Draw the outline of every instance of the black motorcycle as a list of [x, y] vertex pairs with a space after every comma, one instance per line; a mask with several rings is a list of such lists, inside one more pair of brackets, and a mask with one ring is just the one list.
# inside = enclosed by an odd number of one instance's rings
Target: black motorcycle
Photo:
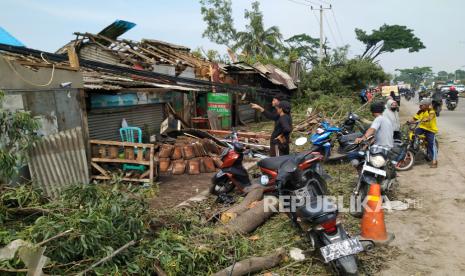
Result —
[[446, 106], [448, 110], [452, 111], [456, 109], [458, 103], [458, 99], [450, 99], [452, 98], [448, 95], [447, 94], [446, 102]]
[[[286, 158], [278, 157], [276, 166], [279, 166], [278, 173], [276, 180], [277, 193], [282, 201], [285, 195], [289, 202], [290, 210], [288, 214], [294, 226], [297, 227], [309, 242], [313, 250], [319, 250], [326, 263], [328, 262], [336, 275], [358, 275], [358, 270], [356, 254], [364, 250], [364, 244], [366, 249], [374, 245], [367, 241], [361, 241], [357, 238], [350, 237], [339, 220], [337, 219], [338, 215], [337, 205], [328, 199], [325, 195], [325, 187], [322, 187], [322, 178], [307, 178], [299, 167], [300, 159], [305, 159], [306, 157], [295, 155], [291, 155]], [[268, 162], [274, 158], [268, 158]]]
[[[393, 189], [396, 182], [396, 169], [395, 165], [398, 158], [398, 154], [387, 148], [375, 145], [370, 145], [371, 139], [368, 140], [362, 144], [366, 147], [366, 150], [352, 153], [350, 157], [351, 163], [358, 171], [359, 175], [356, 185], [353, 192], [353, 198], [357, 200], [358, 203], [365, 202], [371, 183], [376, 183], [380, 184], [382, 193], [384, 194]], [[352, 215], [360, 218], [363, 214], [364, 210], [363, 206], [356, 206], [358, 210], [351, 210]]]

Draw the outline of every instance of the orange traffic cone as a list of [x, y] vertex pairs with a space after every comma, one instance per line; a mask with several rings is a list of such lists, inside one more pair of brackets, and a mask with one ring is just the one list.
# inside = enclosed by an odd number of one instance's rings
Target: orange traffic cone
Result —
[[370, 187], [367, 197], [367, 205], [364, 212], [361, 224], [361, 235], [360, 239], [365, 240], [370, 240], [376, 243], [387, 243], [391, 241], [394, 237], [391, 233], [387, 233], [385, 224], [384, 219], [384, 213], [382, 207], [381, 188], [379, 184], [373, 183]]

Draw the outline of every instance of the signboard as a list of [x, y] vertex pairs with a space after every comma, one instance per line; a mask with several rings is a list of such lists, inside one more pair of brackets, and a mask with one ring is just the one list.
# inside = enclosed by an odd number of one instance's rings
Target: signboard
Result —
[[389, 96], [390, 96], [391, 91], [395, 91], [394, 92], [397, 97], [399, 95], [398, 86], [396, 85], [392, 85], [394, 86], [383, 86], [382, 89], [382, 96], [386, 97]]
[[110, 95], [112, 94], [91, 94], [91, 108], [100, 108], [121, 107], [138, 105], [149, 104], [162, 103], [171, 101], [171, 93], [151, 93], [140, 92], [136, 93], [121, 93]]
[[216, 111], [222, 117], [221, 121], [221, 125], [223, 129], [229, 129], [231, 126], [231, 97], [229, 93], [208, 93], [207, 98], [207, 106], [208, 110]]

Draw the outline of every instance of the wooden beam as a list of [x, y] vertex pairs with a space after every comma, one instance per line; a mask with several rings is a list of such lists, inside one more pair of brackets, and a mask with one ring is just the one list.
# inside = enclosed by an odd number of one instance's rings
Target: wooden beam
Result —
[[106, 171], [99, 165], [94, 162], [91, 162], [91, 166], [98, 170], [103, 176], [109, 176], [107, 171]]
[[[123, 181], [138, 182], [147, 183], [151, 183], [151, 181], [150, 179], [146, 179], [130, 178], [122, 178]], [[113, 179], [111, 177], [101, 176], [93, 175], [92, 177], [93, 179], [104, 180], [109, 180]]]
[[140, 161], [128, 159], [119, 159], [101, 158], [92, 158], [91, 161], [92, 162], [112, 163], [124, 163], [133, 164], [146, 165], [150, 165], [150, 161]]
[[[239, 137], [247, 138], [266, 139], [271, 139], [271, 135], [270, 134], [266, 134], [249, 132], [239, 132], [237, 133]], [[231, 134], [231, 131], [227, 130], [215, 130], [205, 129], [201, 129], [199, 130], [207, 132], [213, 135], [217, 135], [224, 136]]]
[[74, 45], [68, 45], [67, 48], [67, 52], [70, 65], [72, 68], [79, 69], [80, 65], [79, 64], [79, 58], [76, 52]]
[[24, 66], [28, 66], [41, 67], [50, 68], [55, 67], [56, 69], [60, 69], [72, 71], [77, 71], [80, 69], [70, 67], [68, 66], [60, 65], [56, 65], [43, 63], [39, 63], [27, 61], [13, 61], [16, 63]]
[[99, 140], [93, 139], [89, 141], [91, 142], [89, 143], [93, 144], [112, 145], [128, 147], [150, 148], [155, 146], [152, 144], [137, 143], [129, 142], [124, 142], [105, 140]]

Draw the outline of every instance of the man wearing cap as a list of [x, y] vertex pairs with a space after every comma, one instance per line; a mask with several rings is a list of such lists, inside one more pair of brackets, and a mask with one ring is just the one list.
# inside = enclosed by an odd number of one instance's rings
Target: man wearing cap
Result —
[[384, 102], [375, 102], [371, 104], [370, 109], [372, 113], [375, 118], [370, 127], [362, 137], [356, 139], [354, 143], [359, 143], [365, 140], [374, 135], [375, 137], [375, 145], [381, 146], [388, 149], [392, 149], [394, 145], [393, 132], [394, 134], [394, 128], [391, 122], [388, 118], [384, 117], [383, 114], [385, 107]]
[[431, 99], [423, 99], [420, 103], [420, 110], [418, 111], [410, 122], [419, 122], [419, 125], [415, 132], [416, 135], [425, 135], [427, 140], [427, 148], [428, 154], [432, 161], [430, 168], [437, 168], [438, 163], [437, 160], [436, 135], [438, 131], [437, 125], [436, 114], [434, 110], [431, 106], [432, 102]]
[[274, 129], [271, 136], [270, 145], [270, 157], [282, 155], [289, 154], [289, 143], [290, 141], [289, 136], [292, 130], [292, 120], [290, 114], [291, 107], [289, 102], [285, 101], [282, 101], [283, 97], [279, 95], [274, 97], [272, 101], [273, 111], [267, 111], [262, 107], [256, 104], [251, 104], [252, 108], [262, 112], [265, 117], [275, 122]]

